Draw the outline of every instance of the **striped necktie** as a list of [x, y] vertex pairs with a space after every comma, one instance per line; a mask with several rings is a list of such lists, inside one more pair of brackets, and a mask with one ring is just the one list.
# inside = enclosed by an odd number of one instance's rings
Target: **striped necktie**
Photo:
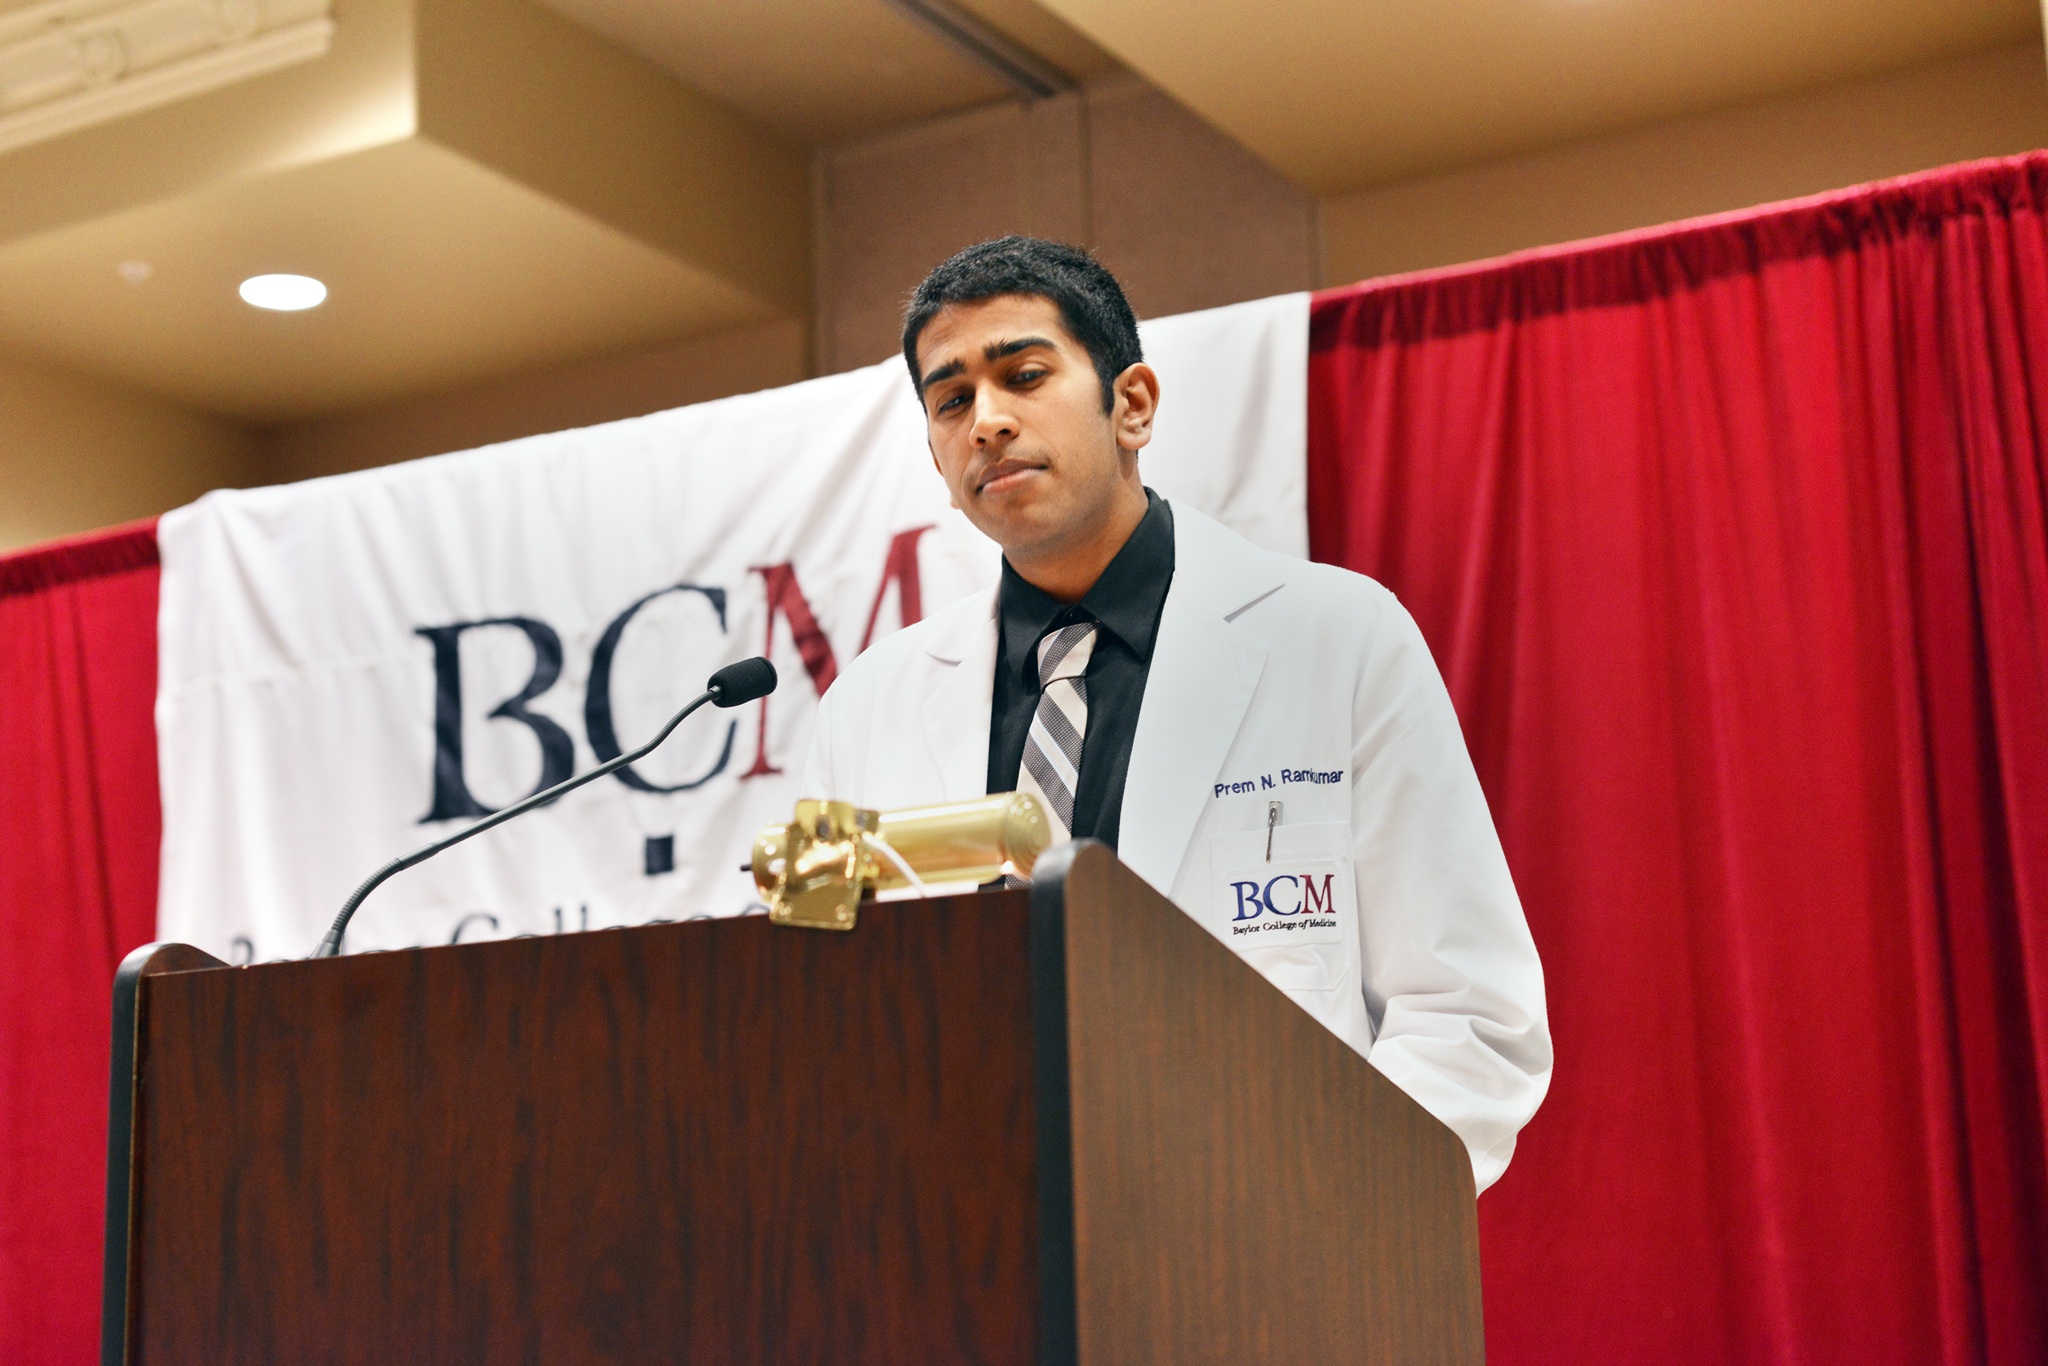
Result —
[[1094, 622], [1078, 622], [1047, 634], [1037, 646], [1041, 692], [1024, 747], [1016, 790], [1038, 797], [1047, 816], [1054, 845], [1070, 838], [1088, 709], [1085, 674], [1098, 631]]

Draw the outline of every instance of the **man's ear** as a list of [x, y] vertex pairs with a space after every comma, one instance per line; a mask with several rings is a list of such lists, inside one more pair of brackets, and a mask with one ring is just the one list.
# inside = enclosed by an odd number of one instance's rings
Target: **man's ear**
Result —
[[1160, 398], [1159, 378], [1149, 365], [1138, 363], [1128, 367], [1118, 375], [1112, 386], [1114, 404], [1111, 416], [1115, 439], [1120, 449], [1134, 454], [1150, 442]]

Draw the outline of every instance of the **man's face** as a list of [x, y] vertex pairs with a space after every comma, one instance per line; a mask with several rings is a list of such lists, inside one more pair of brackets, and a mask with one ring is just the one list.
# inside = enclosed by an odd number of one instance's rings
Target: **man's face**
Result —
[[956, 506], [1014, 559], [1057, 557], [1064, 548], [1086, 544], [1115, 509], [1120, 487], [1135, 480], [1136, 452], [1149, 440], [1151, 412], [1146, 394], [1137, 395], [1139, 413], [1123, 392], [1105, 413], [1099, 379], [1087, 351], [1067, 332], [1056, 304], [1039, 296], [1007, 295], [943, 308], [923, 329], [916, 346], [931, 450]]

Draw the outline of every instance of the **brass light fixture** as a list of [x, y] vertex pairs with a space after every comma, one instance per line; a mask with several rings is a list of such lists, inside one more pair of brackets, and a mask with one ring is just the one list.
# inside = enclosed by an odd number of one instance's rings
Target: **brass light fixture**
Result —
[[1029, 794], [1009, 793], [958, 803], [882, 813], [831, 800], [799, 800], [790, 824], [765, 827], [754, 842], [751, 870], [774, 924], [847, 931], [855, 927], [859, 902], [865, 892], [936, 882], [978, 884], [1006, 876], [1025, 877], [1050, 840], [1050, 829], [1039, 803]]

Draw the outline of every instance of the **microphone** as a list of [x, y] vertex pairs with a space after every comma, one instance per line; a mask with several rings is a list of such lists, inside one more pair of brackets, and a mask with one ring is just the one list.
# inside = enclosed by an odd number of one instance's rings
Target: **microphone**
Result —
[[553, 801], [575, 789], [641, 759], [661, 745], [683, 720], [709, 702], [721, 708], [735, 707], [768, 695], [777, 688], [777, 672], [769, 660], [757, 656], [726, 666], [710, 676], [706, 690], [674, 715], [649, 742], [636, 750], [619, 755], [587, 773], [570, 778], [484, 818], [450, 836], [387, 863], [356, 888], [339, 913], [312, 957], [336, 957], [349, 922], [367, 896], [389, 877], [418, 864], [471, 837]]
[[[767, 658], [756, 656], [727, 666], [714, 673], [707, 683], [707, 695], [719, 708], [729, 708], [769, 695], [776, 689], [778, 682], [776, 670]], [[658, 735], [653, 743], [658, 745], [662, 737]]]

